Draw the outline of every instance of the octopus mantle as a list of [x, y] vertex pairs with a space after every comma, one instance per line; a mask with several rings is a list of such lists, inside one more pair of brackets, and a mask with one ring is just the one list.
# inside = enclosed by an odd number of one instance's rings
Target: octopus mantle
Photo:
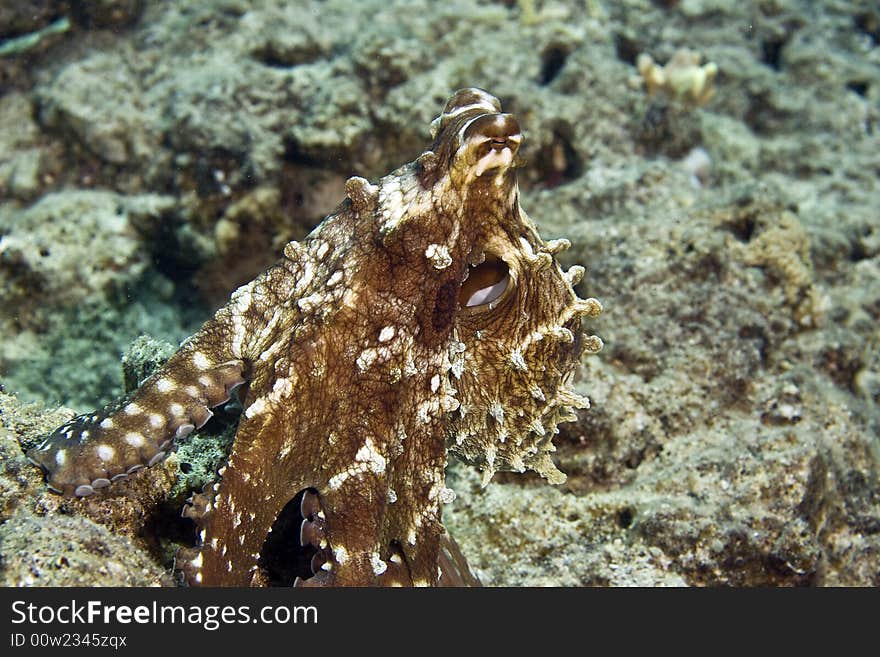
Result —
[[56, 430], [27, 455], [45, 471], [50, 489], [65, 495], [88, 496], [162, 460], [180, 439], [202, 426], [238, 385], [244, 409], [229, 459], [214, 489], [196, 497], [184, 512], [199, 523], [201, 542], [178, 563], [192, 584], [243, 585], [264, 583], [260, 555], [277, 517], [291, 500], [299, 499], [302, 517], [300, 541], [315, 550], [308, 584], [438, 584], [440, 565], [449, 563], [440, 506], [454, 497], [443, 480], [448, 451], [483, 470], [485, 484], [496, 470], [536, 471], [555, 484], [565, 479], [550, 460], [557, 425], [589, 402], [565, 386], [584, 351], [597, 351], [602, 341], [581, 332], [582, 316], [596, 317], [602, 310], [596, 299], [579, 299], [572, 287], [584, 276], [582, 266], [563, 271], [554, 257], [568, 246], [567, 240], [544, 241], [520, 205], [515, 170], [522, 133], [514, 116], [502, 112], [499, 100], [480, 89], [461, 89], [432, 124], [434, 142], [430, 150], [373, 184], [356, 176], [347, 181], [344, 201], [304, 241], [288, 243], [279, 262], [241, 289], [121, 406], [78, 417]]

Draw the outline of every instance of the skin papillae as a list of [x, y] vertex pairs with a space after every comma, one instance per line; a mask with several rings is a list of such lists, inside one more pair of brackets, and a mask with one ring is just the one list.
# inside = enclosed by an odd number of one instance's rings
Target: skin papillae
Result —
[[201, 544], [177, 561], [191, 584], [244, 585], [264, 583], [259, 553], [283, 507], [300, 494], [303, 520], [299, 540], [317, 550], [309, 585], [437, 585], [439, 565], [448, 561], [440, 508], [454, 496], [443, 479], [448, 451], [481, 469], [486, 483], [496, 470], [536, 471], [555, 484], [565, 480], [550, 458], [556, 426], [589, 403], [566, 386], [584, 351], [598, 351], [602, 341], [582, 333], [581, 320], [602, 312], [596, 299], [579, 299], [573, 289], [585, 272], [579, 265], [563, 272], [554, 256], [568, 246], [567, 240], [544, 241], [520, 206], [515, 170], [522, 134], [518, 122], [487, 92], [474, 88], [457, 91], [431, 126], [435, 141], [427, 152], [372, 184], [359, 176], [347, 180], [345, 200], [303, 242], [290, 242], [276, 265], [233, 293], [230, 300], [123, 404], [73, 419], [28, 453], [44, 469], [50, 489], [67, 496], [89, 496], [162, 459], [180, 439], [203, 424], [238, 384], [244, 409], [229, 460], [213, 489], [195, 497], [185, 512], [199, 524]]

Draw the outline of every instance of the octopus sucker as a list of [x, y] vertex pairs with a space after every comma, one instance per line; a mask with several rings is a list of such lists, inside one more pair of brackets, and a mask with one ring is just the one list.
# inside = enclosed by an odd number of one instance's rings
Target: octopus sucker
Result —
[[[243, 409], [230, 457], [215, 483], [193, 497], [181, 514], [197, 523], [199, 542], [180, 551], [175, 563], [190, 585], [476, 585], [458, 547], [442, 526], [442, 507], [455, 497], [445, 485], [444, 467], [450, 453], [481, 469], [487, 484], [494, 472], [535, 470], [553, 484], [565, 480], [551, 458], [557, 425], [589, 402], [565, 386], [584, 353], [599, 350], [601, 339], [583, 334], [582, 320], [596, 317], [603, 309], [596, 299], [579, 299], [573, 288], [586, 273], [578, 264], [563, 272], [555, 257], [571, 246], [567, 239], [545, 241], [520, 205], [516, 174], [524, 134], [517, 118], [502, 111], [501, 101], [482, 89], [457, 90], [430, 127], [434, 142], [412, 162], [375, 181], [351, 177], [340, 205], [304, 240], [288, 243], [279, 262], [242, 288], [152, 376], [123, 402], [67, 422], [27, 454], [44, 471], [49, 490], [68, 496], [106, 496], [135, 476], [140, 478], [208, 420], [239, 386]], [[279, 542], [297, 546], [297, 568], [280, 564], [272, 546]]]

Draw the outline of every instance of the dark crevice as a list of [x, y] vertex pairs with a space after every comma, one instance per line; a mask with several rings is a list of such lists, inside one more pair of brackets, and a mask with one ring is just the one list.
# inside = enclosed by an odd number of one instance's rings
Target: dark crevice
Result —
[[174, 559], [178, 547], [182, 545], [188, 546], [198, 544], [198, 527], [191, 519], [182, 517], [179, 501], [175, 499], [159, 503], [145, 520], [139, 536], [145, 543], [150, 553], [154, 555], [160, 563], [170, 566]]
[[550, 46], [542, 53], [542, 65], [539, 80], [540, 85], [548, 85], [556, 78], [565, 65], [569, 52], [567, 49], [557, 46]]
[[189, 284], [201, 265], [199, 259], [193, 257], [193, 251], [190, 246], [181, 242], [181, 234], [174, 222], [162, 222], [159, 226], [153, 245], [152, 258], [155, 270], [177, 284]]
[[584, 172], [584, 163], [582, 158], [573, 146], [569, 128], [562, 126], [553, 131], [553, 140], [541, 149], [537, 158], [537, 168], [542, 174], [541, 182], [545, 188], [551, 189], [576, 179]]
[[643, 50], [636, 41], [623, 34], [617, 34], [615, 37], [615, 48], [617, 57], [622, 61], [634, 66], [638, 56]]
[[264, 65], [271, 68], [285, 69], [293, 67], [295, 64], [290, 61], [272, 48], [268, 46], [251, 53], [251, 55], [255, 60]]
[[854, 17], [854, 23], [858, 31], [870, 37], [873, 46], [880, 44], [880, 13], [873, 11], [865, 11], [858, 14]]
[[773, 39], [761, 42], [761, 61], [774, 70], [779, 70], [780, 68], [782, 50], [788, 40], [783, 38], [781, 39]]
[[763, 91], [750, 96], [747, 110], [744, 117], [746, 124], [758, 135], [769, 135], [782, 129], [791, 118], [791, 114], [774, 102], [769, 92]]
[[306, 153], [296, 141], [291, 139], [286, 139], [284, 146], [283, 162], [290, 164], [314, 168], [318, 168], [326, 166], [327, 162], [322, 162], [318, 159]]
[[301, 504], [305, 489], [293, 497], [285, 506], [276, 518], [260, 552], [260, 564], [270, 586], [291, 586], [297, 577], [305, 579], [312, 576], [311, 560], [317, 550], [311, 546], [302, 546], [300, 542], [300, 530], [303, 520], [301, 512]]
[[743, 325], [738, 332], [738, 337], [745, 341], [750, 341], [755, 343], [761, 362], [766, 364], [768, 357], [769, 340], [763, 327], [756, 325]]
[[749, 214], [745, 214], [737, 219], [739, 220], [734, 223], [729, 224], [729, 228], [732, 234], [740, 241], [744, 243], [749, 243], [753, 237], [757, 224], [757, 218]]
[[263, 45], [251, 51], [250, 56], [256, 61], [270, 68], [289, 69], [297, 66], [314, 62], [326, 55], [320, 48], [286, 48], [270, 42]]
[[848, 261], [855, 263], [868, 259], [872, 257], [872, 253], [866, 248], [864, 242], [858, 241], [851, 244], [848, 256]]
[[617, 522], [620, 527], [624, 529], [630, 528], [633, 522], [635, 513], [632, 508], [627, 507], [618, 511], [617, 516]]
[[866, 97], [870, 86], [868, 82], [859, 80], [855, 80], [847, 83], [846, 86], [847, 88], [862, 97]]
[[624, 462], [626, 468], [634, 470], [637, 469], [646, 458], [646, 448], [634, 450], [632, 453], [631, 452]]

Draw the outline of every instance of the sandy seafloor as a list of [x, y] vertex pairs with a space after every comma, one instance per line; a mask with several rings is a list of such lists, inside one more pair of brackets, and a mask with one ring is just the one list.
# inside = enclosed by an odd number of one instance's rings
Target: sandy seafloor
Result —
[[[525, 128], [522, 204], [547, 238], [566, 236], [574, 246], [561, 260], [588, 268], [578, 292], [601, 299], [606, 313], [584, 328], [604, 338], [605, 350], [584, 360], [576, 385], [593, 403], [557, 436], [557, 461], [569, 481], [554, 488], [533, 475], [499, 474], [485, 490], [470, 467], [451, 463], [447, 480], [458, 496], [444, 511], [445, 523], [486, 585], [879, 585], [880, 561], [880, 6], [868, 0], [716, 0], [349, 2], [99, 0], [93, 3], [22, 0], [0, 6], [0, 583], [6, 585], [170, 584], [173, 549], [193, 536], [176, 514], [189, 491], [210, 478], [222, 454], [211, 423], [170, 459], [111, 492], [80, 501], [52, 496], [21, 450], [72, 415], [98, 407], [122, 393], [121, 355], [140, 333], [176, 343], [197, 328], [233, 289], [273, 262], [286, 240], [302, 237], [342, 198], [342, 183], [352, 173], [374, 179], [418, 155], [429, 144], [428, 127], [453, 89], [479, 85], [497, 95]], [[684, 47], [718, 66], [714, 95], [700, 107], [663, 91], [649, 96], [635, 68], [640, 52], [663, 64]]]

